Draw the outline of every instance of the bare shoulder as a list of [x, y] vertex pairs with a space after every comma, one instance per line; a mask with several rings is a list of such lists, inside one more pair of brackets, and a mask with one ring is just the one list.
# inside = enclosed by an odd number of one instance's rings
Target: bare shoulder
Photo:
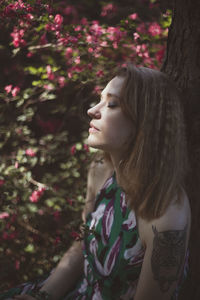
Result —
[[149, 222], [138, 217], [138, 225], [140, 237], [144, 245], [153, 240], [156, 232], [166, 233], [169, 232], [176, 234], [185, 232], [186, 236], [186, 242], [188, 243], [190, 231], [191, 223], [191, 212], [189, 200], [187, 195], [184, 189], [182, 189], [180, 195], [179, 202], [174, 201], [170, 204], [165, 213], [162, 217], [153, 220]]
[[190, 229], [191, 215], [189, 201], [187, 196], [183, 189], [180, 194], [180, 201], [176, 201], [176, 198], [172, 199], [171, 203], [162, 217], [149, 221], [138, 218], [139, 234], [142, 242], [145, 248], [145, 253], [136, 294], [136, 299], [170, 299], [175, 290], [180, 278], [182, 275], [186, 261]]

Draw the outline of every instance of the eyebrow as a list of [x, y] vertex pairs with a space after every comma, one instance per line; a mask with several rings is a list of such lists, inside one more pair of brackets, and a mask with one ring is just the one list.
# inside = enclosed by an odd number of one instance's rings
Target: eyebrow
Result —
[[[109, 93], [106, 94], [107, 98], [118, 98], [116, 99], [120, 100], [120, 97], [115, 94]], [[102, 99], [102, 94], [101, 97]]]

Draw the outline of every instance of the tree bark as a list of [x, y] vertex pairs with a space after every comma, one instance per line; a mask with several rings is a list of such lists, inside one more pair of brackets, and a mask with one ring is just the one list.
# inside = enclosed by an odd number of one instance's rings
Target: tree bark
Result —
[[195, 300], [200, 300], [200, 0], [174, 0], [174, 4], [172, 22], [169, 31], [167, 47], [165, 59], [161, 70], [166, 73], [176, 82], [182, 93], [182, 99], [184, 107], [187, 131], [188, 149], [190, 163], [191, 169], [188, 173], [186, 181], [187, 192], [191, 203], [192, 213], [192, 224], [190, 244], [189, 275], [179, 299], [184, 300], [188, 299]]

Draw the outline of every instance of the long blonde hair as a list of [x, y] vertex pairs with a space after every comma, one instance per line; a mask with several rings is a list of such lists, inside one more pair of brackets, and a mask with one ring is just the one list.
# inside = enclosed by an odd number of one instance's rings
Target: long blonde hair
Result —
[[138, 68], [132, 65], [128, 65], [127, 67], [119, 70], [117, 76], [124, 77], [124, 83], [121, 91], [120, 104], [123, 112], [133, 121], [133, 125], [136, 130], [129, 141], [124, 153], [124, 158], [120, 164], [118, 180], [120, 185], [130, 197], [131, 201], [131, 206], [137, 214], [147, 220], [151, 220], [159, 217], [164, 214], [172, 199], [180, 195], [181, 187], [184, 187], [184, 179], [189, 167], [187, 156], [187, 148], [185, 134], [185, 128], [180, 96], [176, 87], [164, 73], [151, 69], [142, 67]]

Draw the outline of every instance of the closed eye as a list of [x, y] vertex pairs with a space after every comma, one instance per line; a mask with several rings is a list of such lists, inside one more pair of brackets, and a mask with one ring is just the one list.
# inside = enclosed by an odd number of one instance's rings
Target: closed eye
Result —
[[107, 107], [112, 108], [117, 107], [119, 105], [115, 102], [109, 102]]

